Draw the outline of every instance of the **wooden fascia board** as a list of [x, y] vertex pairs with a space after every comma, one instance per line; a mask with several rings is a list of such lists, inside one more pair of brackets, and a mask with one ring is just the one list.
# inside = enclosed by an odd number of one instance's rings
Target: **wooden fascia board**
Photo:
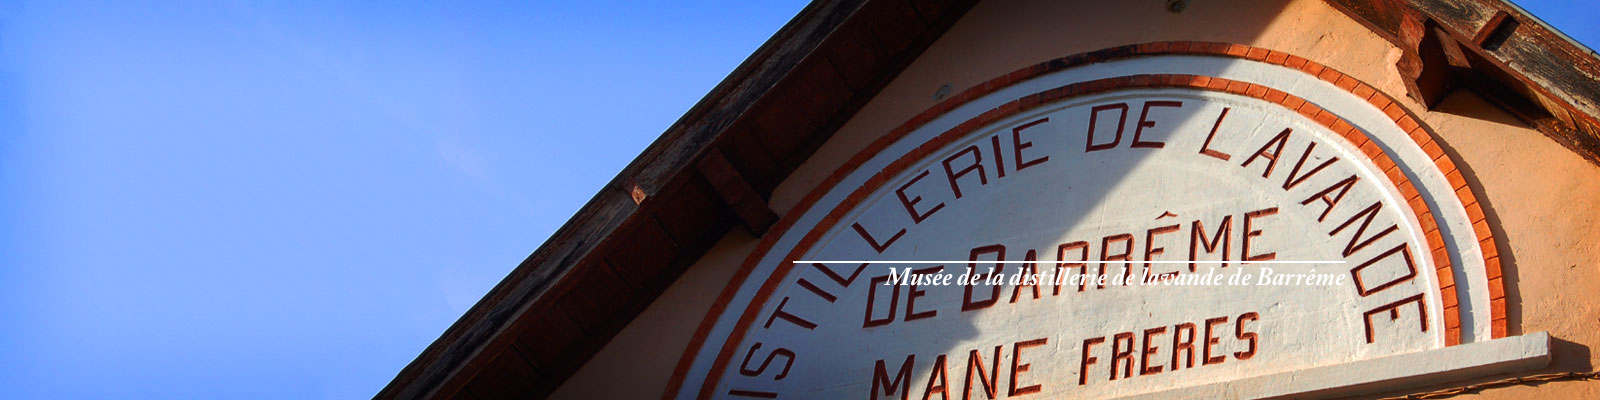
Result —
[[574, 216], [406, 367], [375, 398], [424, 398], [459, 389], [471, 374], [470, 367], [499, 335], [503, 334], [522, 313], [548, 293], [557, 281], [638, 211], [640, 207], [676, 174], [693, 169], [692, 162], [729, 126], [810, 53], [849, 16], [863, 5], [865, 0], [821, 0], [807, 6], [645, 150]]
[[[1507, 90], [1490, 90], [1490, 96], [1518, 95], [1526, 99], [1491, 99], [1503, 104], [1535, 104], [1541, 114], [1548, 114], [1548, 120], [1534, 118], [1528, 121], [1542, 132], [1593, 162], [1600, 163], [1600, 80], [1600, 61], [1593, 52], [1574, 43], [1519, 8], [1499, 0], [1326, 0], [1329, 4], [1408, 52], [1414, 52], [1415, 40], [1406, 40], [1406, 20], [1431, 22], [1437, 26], [1473, 58], [1484, 60], [1488, 69], [1478, 75], [1499, 79], [1498, 85]], [[1490, 46], [1485, 43], [1507, 17], [1519, 21], [1517, 26]], [[1513, 112], [1522, 118], [1529, 119], [1525, 112]], [[1468, 87], [1483, 87], [1481, 82]]]

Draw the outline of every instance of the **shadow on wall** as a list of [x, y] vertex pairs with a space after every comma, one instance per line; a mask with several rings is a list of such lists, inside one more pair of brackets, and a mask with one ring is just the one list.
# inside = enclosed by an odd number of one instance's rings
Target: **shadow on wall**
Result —
[[[1010, 159], [991, 166], [983, 190], [968, 189], [968, 198], [958, 202], [929, 201], [945, 208], [942, 215], [928, 218], [932, 228], [944, 233], [931, 242], [961, 243], [972, 247], [971, 254], [927, 256], [904, 259], [965, 259], [1020, 261], [1035, 260], [1039, 263], [1000, 265], [981, 261], [967, 265], [945, 266], [944, 271], [959, 273], [975, 267], [980, 273], [992, 266], [1005, 276], [1031, 266], [1038, 272], [1060, 268], [1058, 262], [1103, 259], [1109, 254], [1126, 250], [1130, 260], [1143, 259], [1143, 255], [1133, 256], [1135, 243], [1149, 241], [1149, 236], [1129, 236], [1125, 248], [1098, 232], [1108, 229], [1126, 233], [1126, 224], [1152, 217], [1158, 220], [1177, 210], [1181, 218], [1197, 218], [1202, 209], [1237, 208], [1255, 193], [1240, 193], [1234, 197], [1216, 191], [1198, 199], [1194, 197], [1195, 183], [1210, 182], [1209, 189], [1226, 190], [1231, 170], [1192, 168], [1192, 164], [1147, 165], [1173, 156], [1178, 148], [1195, 158], [1216, 161], [1190, 149], [1200, 147], [1199, 139], [1206, 135], [1193, 132], [1195, 128], [1219, 126], [1218, 136], [1259, 139], [1260, 144], [1283, 126], [1237, 123], [1223, 124], [1218, 112], [1225, 106], [1203, 102], [1189, 104], [1179, 117], [1151, 124], [1155, 126], [1185, 128], [1145, 131], [1144, 141], [1182, 145], [1161, 150], [1141, 149], [1132, 142], [1143, 121], [1140, 110], [1150, 103], [1167, 103], [1169, 107], [1180, 107], [1175, 97], [1150, 101], [1118, 91], [1070, 99], [1017, 114], [1026, 118], [1008, 119], [977, 135], [969, 135], [929, 160], [953, 160], [964, 154], [991, 154], [977, 159], [992, 160], [994, 154], [1008, 154], [984, 149], [1014, 147], [1015, 138], [1000, 139], [1016, 130], [1044, 119], [1029, 112], [1041, 111], [1054, 122], [1064, 124], [1049, 132], [1056, 137], [1046, 143], [1042, 136], [1033, 138], [1040, 147], [1059, 149], [1048, 156], [1053, 166], [1031, 171], [1013, 170], [1003, 179], [995, 165], [1014, 165], [1022, 160]], [[971, 364], [981, 364], [995, 383], [1013, 389], [1017, 384], [997, 372], [1018, 362], [1016, 352], [1029, 346], [1048, 346], [1039, 350], [1038, 360], [1069, 360], [1077, 357], [1078, 342], [1062, 342], [1064, 332], [1050, 331], [1043, 337], [983, 337], [986, 329], [997, 329], [1013, 335], [1037, 326], [1117, 331], [1142, 327], [1116, 325], [1111, 322], [1142, 320], [1156, 309], [1169, 310], [1168, 297], [1146, 295], [1130, 297], [1127, 291], [1096, 295], [1111, 296], [1129, 301], [1114, 301], [1109, 297], [1090, 303], [1070, 297], [1089, 295], [1069, 286], [1057, 290], [1047, 283], [1030, 292], [1028, 285], [980, 286], [972, 291], [985, 301], [1016, 304], [1019, 299], [1031, 299], [1035, 304], [1020, 304], [1015, 307], [1062, 307], [1071, 311], [1026, 313], [1007, 306], [990, 308], [989, 304], [966, 315], [966, 304], [961, 304], [962, 314], [936, 325], [921, 322], [914, 330], [902, 326], [866, 327], [868, 336], [882, 337], [887, 340], [871, 340], [878, 348], [856, 350], [884, 355], [870, 372], [874, 393], [893, 395], [895, 391], [878, 392], [879, 387], [907, 390], [925, 395], [935, 386], [935, 375], [943, 375], [949, 391], [985, 389], [960, 377], [972, 374]], [[1102, 265], [1090, 262], [1087, 266], [1091, 271], [1115, 275], [1145, 268], [1136, 264]], [[1083, 383], [1076, 368], [1058, 367], [1053, 380]], [[1120, 145], [1109, 145], [1106, 152], [1090, 152], [1089, 148], [1103, 143], [1112, 129], [1120, 131]], [[838, 363], [821, 365], [807, 374], [863, 367], [842, 362], [849, 357], [841, 357]], [[1149, 174], [1136, 184], [1129, 183], [1131, 173], [1153, 167], [1163, 175], [1154, 181]], [[1250, 159], [1247, 146], [1231, 160], [1209, 165], [1239, 167]], [[869, 274], [879, 284], [891, 265], [873, 265]], [[1237, 261], [1245, 251], [1237, 241], [1223, 245], [1238, 251], [1227, 259]], [[1100, 117], [1094, 140], [1082, 128], [1092, 126], [1092, 114]], [[924, 167], [920, 166], [907, 171], [887, 171], [908, 180]], [[1204, 207], [1185, 209], [1169, 208], [1182, 202], [1199, 203]], [[1093, 110], [1117, 110], [1133, 110], [1120, 120], [1115, 112], [1102, 113]], [[1110, 357], [1100, 354], [1097, 372], [1111, 362]], [[1074, 243], [1085, 243], [1081, 253], [1065, 252]], [[909, 242], [918, 244], [920, 232], [905, 236]], [[1108, 341], [1098, 350], [1102, 352], [1121, 344]], [[1058, 236], [1042, 237], [1039, 231], [1029, 229], [1045, 229]], [[1097, 304], [1096, 309], [1074, 308], [1079, 304]], [[1148, 389], [1130, 386], [1098, 390]], [[917, 351], [931, 347], [945, 349], [941, 352]], [[879, 305], [881, 293], [875, 302], [870, 296], [866, 302]], [[967, 179], [962, 184], [977, 184], [977, 179]], [[1067, 105], [1068, 112], [1060, 113], [1059, 105]], [[883, 187], [893, 188], [902, 181], [895, 181]], [[1163, 184], [1165, 178], [1182, 184]], [[918, 346], [906, 346], [896, 342], [912, 342]], [[1121, 129], [1106, 126], [1121, 122]], [[1179, 135], [1194, 142], [1177, 141]], [[1272, 176], [1281, 179], [1283, 171]], [[1223, 71], [1208, 71], [1218, 76]], [[959, 286], [945, 290], [963, 290]]]
[[[1491, 203], [1485, 193], [1477, 171], [1464, 162], [1457, 164], [1479, 202], [1499, 247], [1498, 252], [1501, 262], [1506, 299], [1507, 335], [1519, 335], [1524, 333], [1524, 309], [1526, 301], [1521, 290], [1521, 266], [1514, 251], [1505, 240], [1509, 237], [1503, 227], [1500, 210]], [[1439, 105], [1436, 111], [1521, 129], [1529, 129], [1525, 134], [1536, 135], [1530, 126], [1472, 92], [1459, 89], [1446, 97]], [[1591, 349], [1586, 345], [1554, 337], [1551, 350], [1554, 357], [1551, 364], [1541, 371], [1546, 373], [1559, 372], [1588, 372], [1593, 370]], [[1449, 156], [1460, 158], [1459, 150], [1449, 143], [1439, 140], [1441, 147]], [[1554, 265], [1535, 265], [1531, 268], [1570, 268], [1574, 266], [1560, 264]], [[1503, 375], [1478, 380], [1470, 383], [1478, 383], [1510, 377], [1514, 375]], [[1549, 243], [1537, 243], [1532, 246], [1549, 246]]]
[[[1167, 10], [1169, 1], [1096, 2], [1093, 6], [1054, 0], [979, 3], [925, 55], [922, 60], [958, 49], [957, 65], [939, 65], [936, 69], [961, 68], [974, 64], [1001, 62], [1012, 64], [998, 69], [1011, 70], [1052, 58], [1129, 44], [1171, 40], [1183, 40], [1255, 43], [1287, 6], [1287, 1], [1250, 1], [1237, 4], [1200, 2], [1189, 4], [1178, 13]], [[924, 391], [923, 384], [935, 356], [945, 353], [952, 376], [948, 376], [953, 392], [958, 390], [970, 349], [962, 344], [980, 335], [985, 328], [968, 323], [942, 332], [926, 348], [942, 348], [941, 352], [918, 352], [910, 390], [912, 399]], [[1081, 194], [1078, 198], [1054, 203], [1056, 213], [1069, 219], [1050, 221], [1068, 232], [1089, 222], [1083, 220], [1093, 208], [1104, 202], [1118, 201], [1099, 194]], [[1122, 173], [1148, 161], [1149, 153], [1127, 152], [1122, 160], [1127, 168], [1103, 168], [1092, 172], [1114, 182], [1120, 181]], [[1041, 46], [1056, 49], [1038, 59], [1011, 60], [1020, 48]], [[1107, 315], [1144, 314], [1134, 304], [1123, 309], [1102, 311]], [[1055, 247], [1036, 248], [1040, 260], [1055, 260]], [[1008, 249], [1006, 259], [1020, 260], [1027, 249]], [[888, 374], [893, 374], [902, 359], [885, 360]], [[1071, 347], [1052, 338], [1049, 346], [1062, 346], [1061, 355], [1068, 355]], [[1135, 21], [1143, 27], [1112, 26], [1127, 21]], [[991, 348], [984, 350], [984, 362], [993, 362]], [[1171, 198], [1182, 196], [1174, 193], [1151, 193], [1155, 196]], [[1040, 262], [1038, 268], [1052, 268], [1055, 262]], [[1001, 350], [1009, 357], [1014, 349], [1008, 344]], [[985, 32], [981, 36], [965, 33], [977, 29]], [[1005, 288], [1003, 294], [1009, 298], [1015, 288]], [[1008, 358], [1001, 361], [1001, 370], [1010, 364]], [[1063, 37], [1060, 31], [1080, 33]], [[1000, 397], [1007, 395], [1002, 381]], [[993, 77], [978, 76], [978, 83]], [[1003, 213], [1007, 207], [1002, 205], [995, 210]], [[966, 266], [949, 266], [963, 271]], [[1083, 140], [1080, 131], [1074, 140]], [[1041, 34], [1038, 27], [1049, 27]], [[887, 271], [874, 269], [879, 275]], [[1214, 21], [1229, 21], [1225, 25]]]
[[[1492, 233], [1502, 272], [1502, 279], [1506, 300], [1507, 336], [1523, 334], [1523, 299], [1520, 289], [1519, 268], [1516, 255], [1506, 244], [1507, 235], [1501, 223], [1500, 213], [1483, 190], [1483, 185], [1476, 170], [1469, 163], [1457, 162], [1456, 166], [1461, 172], [1484, 214]], [[1437, 107], [1435, 111], [1457, 115], [1512, 127], [1531, 129], [1528, 125], [1470, 93], [1459, 89], [1449, 94]], [[1449, 158], [1463, 160], [1459, 150], [1442, 138], [1436, 141]]]
[[[1210, 40], [1249, 44], [1269, 26], [1286, 4], [1276, 1], [1252, 2], [1246, 5], [1213, 3], [1188, 5], [1184, 15], [1167, 12], [1163, 1], [1147, 2], [1108, 2], [1096, 7], [1082, 7], [1082, 12], [1062, 13], [1058, 12], [1018, 13], [1026, 18], [1040, 19], [1049, 18], [1048, 22], [1016, 22], [1018, 26], [1045, 24], [1088, 27], [1105, 25], [1105, 21], [1127, 20], [1129, 15], [1147, 15], [1152, 18], [1140, 19], [1152, 25], [1183, 25], [1209, 20], [1228, 20], [1229, 24], [1193, 30], [1209, 33], [1202, 37], [1184, 36], [1180, 37], [1164, 36], [1161, 29], [1106, 29], [1103, 35], [1079, 40], [1083, 48], [1050, 56], [1056, 57], [1121, 45], [1163, 40]], [[912, 399], [923, 393], [935, 357], [943, 355], [951, 374], [947, 378], [952, 392], [959, 390], [970, 352], [975, 350], [966, 342], [981, 335], [986, 327], [964, 323], [942, 327], [936, 339], [924, 341], [928, 348], [943, 348], [942, 352], [918, 352], [908, 380]], [[1121, 201], [1105, 197], [1108, 193], [1079, 193], [1052, 203], [1053, 211], [1064, 219], [1047, 221], [1060, 227], [1063, 233], [1094, 223], [1083, 219], [1104, 203]], [[1109, 182], [1104, 187], [1114, 187], [1125, 179], [1125, 173], [1151, 160], [1152, 152], [1122, 152], [1114, 163], [1092, 171]], [[1012, 361], [1013, 345], [1008, 342], [999, 350], [1002, 360], [991, 360], [994, 350], [980, 346], [983, 362], [999, 362], [1001, 370]], [[1038, 252], [1039, 268], [1051, 268], [1055, 263], [1055, 247], [1051, 245], [1032, 249]], [[1119, 309], [1097, 310], [1105, 315], [1131, 315], [1145, 313], [1135, 303]], [[905, 359], [892, 356], [883, 361], [887, 378], [893, 378]], [[1029, 36], [1025, 29], [1002, 29], [1015, 32], [999, 32], [994, 41], [1003, 42]], [[1008, 3], [1011, 7], [1053, 9], [1063, 6], [1050, 2]], [[1071, 358], [1074, 345], [1070, 343], [1056, 343], [1056, 338], [1051, 338], [1050, 346], [1064, 348], [1057, 354]], [[1020, 260], [1029, 248], [1007, 248], [1006, 260]], [[1010, 46], [979, 46], [983, 49], [972, 55], [980, 58], [987, 51], [1016, 51]], [[1164, 193], [1154, 189], [1150, 196], [1176, 199], [1186, 197], [1181, 193]], [[880, 275], [886, 273], [887, 265], [875, 265], [869, 274]], [[967, 18], [990, 11], [980, 3]], [[1010, 211], [1002, 201], [992, 212], [1003, 213]], [[1207, 14], [1243, 13], [1233, 17], [1218, 17]], [[999, 394], [1004, 398], [1006, 382], [1001, 378]], [[948, 266], [944, 271], [965, 270], [966, 266]], [[1009, 298], [1017, 288], [1006, 288], [1001, 292]], [[1020, 324], [1045, 323], [1050, 321], [1018, 320]], [[1072, 140], [1083, 141], [1082, 132], [1073, 132]], [[1194, 118], [1205, 118], [1197, 113]], [[987, 268], [980, 262], [979, 269]], [[972, 227], [977, 230], [990, 227]]]

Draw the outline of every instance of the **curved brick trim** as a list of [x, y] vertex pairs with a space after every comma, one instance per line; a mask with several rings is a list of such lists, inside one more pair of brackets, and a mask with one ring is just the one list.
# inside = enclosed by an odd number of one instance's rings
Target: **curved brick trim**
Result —
[[[1298, 69], [1361, 97], [1385, 113], [1423, 149], [1446, 176], [1467, 211], [1484, 252], [1490, 292], [1493, 338], [1506, 336], [1505, 298], [1495, 242], [1481, 208], [1452, 159], [1434, 141], [1429, 129], [1391, 97], [1354, 78], [1309, 60], [1280, 52], [1234, 44], [1197, 42], [1160, 42], [1116, 47], [1065, 57], [1030, 66], [974, 86], [925, 110], [862, 149], [815, 187], [769, 231], [737, 271], [700, 324], [675, 369], [663, 398], [675, 396], [711, 330], [755, 267], [799, 218], [842, 180], [893, 143], [940, 115], [995, 91], [1038, 76], [1076, 66], [1123, 58], [1154, 55], [1210, 55], [1245, 59]], [[868, 195], [910, 165], [955, 140], [1005, 117], [1061, 100], [1115, 90], [1147, 88], [1185, 88], [1229, 93], [1269, 101], [1297, 112], [1333, 131], [1366, 154], [1397, 188], [1420, 223], [1435, 262], [1446, 329], [1444, 335], [1447, 347], [1459, 344], [1461, 315], [1449, 256], [1431, 210], [1410, 180], [1400, 171], [1398, 165], [1363, 133], [1329, 111], [1296, 96], [1265, 86], [1222, 78], [1179, 74], [1154, 74], [1114, 77], [1070, 84], [1020, 97], [963, 122], [913, 149], [867, 180], [806, 233], [783, 260], [793, 260], [816, 243], [821, 236]], [[724, 342], [697, 397], [710, 398], [720, 371], [726, 368], [737, 341]], [[751, 304], [764, 304], [795, 264], [781, 262], [759, 289]], [[747, 331], [761, 309], [745, 308], [734, 328], [735, 335]]]
[[[1410, 111], [1401, 106], [1394, 98], [1353, 77], [1318, 63], [1283, 52], [1230, 43], [1180, 41], [1176, 42], [1156, 42], [1115, 47], [1060, 58], [1029, 66], [972, 87], [920, 114], [907, 123], [913, 129], [961, 105], [1008, 86], [1046, 74], [1081, 65], [1124, 58], [1155, 55], [1204, 55], [1246, 59], [1300, 70], [1363, 98], [1383, 112], [1425, 152], [1445, 176], [1463, 205], [1482, 249], [1490, 299], [1491, 333], [1494, 339], [1507, 335], [1506, 300], [1496, 241], [1481, 207], [1452, 158], [1444, 153], [1434, 139], [1435, 135]], [[1387, 156], [1380, 153], [1374, 160], [1397, 185], [1415, 210], [1430, 243], [1445, 309], [1447, 329], [1459, 333], [1460, 323], [1456, 295], [1456, 288], [1448, 254], [1434, 219], [1419, 194]], [[1446, 337], [1447, 345], [1459, 344], [1458, 333]], [[1351, 139], [1365, 152], [1372, 153], [1361, 140]], [[1336, 127], [1330, 127], [1336, 132], [1342, 132]], [[1284, 106], [1296, 109], [1291, 103]]]

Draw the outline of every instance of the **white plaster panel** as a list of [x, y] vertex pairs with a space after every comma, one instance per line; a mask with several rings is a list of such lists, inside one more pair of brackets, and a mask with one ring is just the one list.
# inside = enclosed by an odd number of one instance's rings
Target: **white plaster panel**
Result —
[[[1077, 359], [1075, 338], [1189, 322], [1207, 312], [1233, 317], [1251, 310], [1261, 313], [1260, 329], [1290, 340], [1261, 344], [1260, 353], [1277, 352], [1278, 361], [1248, 360], [1148, 377], [1140, 390], [1181, 387], [1442, 347], [1436, 283], [1418, 225], [1393, 187], [1372, 183], [1384, 181], [1360, 152], [1306, 118], [1253, 98], [1183, 89], [1123, 90], [1070, 100], [1013, 116], [968, 135], [894, 177], [846, 216], [803, 259], [965, 259], [975, 237], [1007, 242], [1008, 249], [1038, 249], [1040, 259], [1055, 260], [1054, 244], [1071, 239], [1091, 240], [1135, 226], [1155, 226], [1160, 212], [1214, 220], [1233, 213], [1235, 230], [1250, 204], [1297, 204], [1308, 188], [1328, 185], [1340, 171], [1361, 175], [1363, 186], [1350, 200], [1382, 200], [1385, 210], [1375, 227], [1395, 223], [1417, 259], [1418, 277], [1407, 284], [1428, 296], [1430, 334], [1371, 346], [1356, 342], [1359, 324], [1350, 311], [1362, 307], [1349, 288], [1253, 288], [1247, 297], [1216, 287], [1133, 287], [1094, 293], [1100, 299], [1016, 306], [1000, 311], [950, 317], [961, 301], [959, 287], [929, 288], [923, 304], [946, 315], [907, 323], [928, 325], [877, 337], [861, 326], [866, 290], [841, 291], [835, 303], [794, 294], [786, 308], [819, 324], [812, 331], [778, 322], [773, 329], [761, 327], [787, 293], [798, 293], [797, 279], [831, 285], [823, 274], [796, 266], [763, 305], [749, 336], [744, 336], [719, 385], [719, 394], [741, 383], [737, 369], [751, 342], [769, 343], [751, 361], [758, 364], [778, 345], [814, 344], [797, 358], [795, 368], [815, 367], [817, 359], [838, 361], [823, 368], [796, 371], [777, 382], [766, 372], [767, 389], [788, 389], [808, 396], [861, 395], [873, 374], [871, 360], [918, 354], [911, 386], [919, 396], [935, 354], [949, 352], [952, 373], [965, 372], [966, 350], [1047, 335], [1051, 342], [1037, 350], [1039, 360]], [[1474, 334], [1463, 342], [1487, 338], [1487, 298], [1481, 262], [1471, 226], [1444, 178], [1423, 153], [1378, 110], [1338, 88], [1292, 69], [1233, 59], [1194, 55], [1136, 58], [1072, 68], [996, 91], [932, 120], [884, 150], [844, 178], [809, 209], [800, 210], [794, 228], [783, 233], [753, 269], [709, 334], [678, 394], [692, 398], [738, 318], [766, 280], [807, 232], [854, 190], [899, 157], [959, 123], [1020, 96], [1075, 82], [1125, 75], [1171, 73], [1216, 76], [1276, 87], [1324, 107], [1366, 132], [1399, 163], [1429, 201], [1451, 248], [1465, 307], [1473, 314], [1462, 326]], [[971, 190], [963, 200], [932, 189], [947, 184], [940, 161], [971, 144], [991, 153], [989, 138], [997, 135], [1009, 151], [1011, 128], [1047, 116], [1052, 120], [1037, 127], [1053, 133], [1029, 135], [1040, 155], [1050, 154], [1051, 161], [1001, 178], [989, 171], [992, 187]], [[1081, 149], [1083, 119], [1092, 105], [1126, 101], [1132, 106], [1122, 146], [1127, 147], [1142, 101], [1180, 101], [1189, 105], [1157, 118], [1151, 137], [1171, 143], [1160, 154], [1092, 157]], [[924, 170], [930, 174], [916, 185], [925, 205], [945, 203], [946, 207], [883, 254], [875, 254], [848, 226], [857, 221], [868, 227], [893, 226], [906, 216], [893, 190]], [[1343, 242], [1313, 228], [1262, 239], [1262, 248], [1278, 249], [1280, 259], [1336, 259]], [[1286, 126], [1308, 141], [1290, 141], [1271, 179], [1251, 181], [1238, 162]], [[1292, 192], [1261, 190], [1277, 185], [1309, 141], [1318, 142], [1315, 154], [1344, 160]], [[1232, 107], [1227, 125], [1240, 124], [1215, 144], [1234, 156], [1231, 165], [1206, 164], [1204, 156], [1178, 157], [1176, 148], [1192, 152], [1222, 107]], [[1027, 373], [1047, 382], [1045, 393], [1059, 393], [1076, 383], [1076, 363], [1039, 363]], [[1300, 207], [1280, 207], [1279, 230], [1317, 226], [1316, 217]], [[1079, 387], [1097, 395], [1133, 394], [1108, 384]], [[1377, 324], [1378, 334], [1399, 332], [1408, 314], [1390, 325]], [[1168, 199], [1147, 196], [1151, 186], [1165, 187]], [[1061, 207], [1077, 207], [1070, 215], [1049, 212]], [[869, 269], [862, 277], [884, 275], [881, 269]], [[833, 265], [834, 269], [848, 274], [854, 266]], [[1009, 170], [1015, 154], [1003, 152]], [[973, 206], [999, 204], [1005, 211]], [[1306, 266], [1271, 266], [1287, 271]], [[891, 372], [903, 358], [889, 360]], [[961, 376], [950, 376], [955, 391]]]

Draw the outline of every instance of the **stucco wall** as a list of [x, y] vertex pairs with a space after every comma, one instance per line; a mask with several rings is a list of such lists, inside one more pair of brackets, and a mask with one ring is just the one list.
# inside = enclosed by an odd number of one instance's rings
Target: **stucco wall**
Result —
[[[937, 102], [933, 95], [944, 84], [954, 93], [1010, 71], [1053, 58], [1125, 44], [1170, 40], [1231, 42], [1292, 53], [1342, 71], [1398, 98], [1436, 131], [1447, 153], [1455, 156], [1502, 242], [1500, 252], [1507, 279], [1510, 334], [1548, 330], [1557, 340], [1555, 370], [1589, 370], [1600, 357], [1590, 349], [1600, 345], [1600, 308], [1586, 298], [1600, 289], [1600, 246], [1593, 242], [1600, 213], [1600, 169], [1469, 92], [1456, 92], [1432, 112], [1406, 100], [1400, 79], [1392, 67], [1400, 51], [1319, 0], [1285, 1], [1192, 2], [1186, 12], [1175, 14], [1165, 11], [1164, 1], [1080, 2], [1033, 0], [1028, 1], [992, 1], [979, 4], [836, 133], [834, 137], [775, 191], [770, 206], [783, 215], [819, 182], [862, 147]], [[735, 229], [558, 390], [553, 398], [658, 398], [701, 318], [758, 239]], [[1510, 398], [1531, 393], [1564, 397], [1594, 397], [1600, 394], [1596, 384], [1561, 382], [1541, 386], [1493, 389], [1484, 394], [1491, 398]]]
[[[1590, 297], [1600, 292], [1600, 247], [1595, 241], [1600, 213], [1600, 168], [1522, 123], [1471, 92], [1457, 91], [1446, 98], [1435, 110], [1422, 115], [1435, 130], [1446, 152], [1463, 161], [1461, 167], [1481, 202], [1497, 237], [1503, 237], [1501, 255], [1505, 269], [1510, 334], [1545, 331], [1557, 340], [1551, 350], [1555, 353], [1553, 365], [1546, 371], [1591, 371], [1600, 357], [1594, 350], [1600, 346], [1600, 309]], [[1552, 398], [1600, 398], [1600, 385], [1590, 382], [1567, 381], [1537, 386], [1513, 386], [1484, 391], [1481, 397], [1501, 399]]]

